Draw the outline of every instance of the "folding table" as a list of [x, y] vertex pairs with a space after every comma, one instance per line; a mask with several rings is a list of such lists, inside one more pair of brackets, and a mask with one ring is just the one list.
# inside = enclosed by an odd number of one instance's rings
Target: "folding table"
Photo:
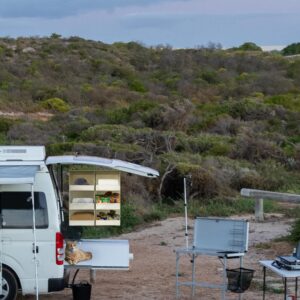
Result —
[[[247, 220], [239, 220], [216, 218], [201, 218], [199, 217], [195, 219], [194, 230], [194, 239], [192, 247], [176, 249], [176, 296], [179, 297], [179, 290], [180, 286], [192, 286], [192, 294], [194, 295], [196, 286], [211, 288], [219, 288], [221, 291], [221, 299], [224, 300], [227, 289], [227, 276], [226, 272], [227, 266], [227, 260], [233, 258], [239, 258], [240, 266], [241, 268], [243, 264], [243, 257], [248, 249], [248, 244], [249, 224]], [[197, 282], [195, 276], [195, 260], [200, 255], [205, 256], [213, 256], [217, 258], [223, 259], [222, 284], [215, 284], [204, 282]], [[188, 254], [191, 258], [192, 266], [192, 281], [187, 281], [185, 282], [179, 281], [179, 265], [180, 257]]]
[[295, 279], [295, 299], [297, 299], [298, 287], [298, 277], [300, 277], [300, 270], [289, 270], [282, 268], [277, 268], [277, 267], [273, 265], [274, 260], [263, 260], [258, 262], [263, 266], [263, 300], [265, 299], [266, 283], [266, 269], [268, 269], [280, 276], [284, 279], [284, 299], [286, 299], [287, 291], [287, 279], [290, 278]]

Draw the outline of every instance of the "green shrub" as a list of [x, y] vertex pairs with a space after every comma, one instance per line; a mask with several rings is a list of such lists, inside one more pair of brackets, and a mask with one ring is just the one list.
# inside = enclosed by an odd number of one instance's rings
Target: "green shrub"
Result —
[[127, 108], [122, 108], [118, 109], [115, 109], [107, 112], [106, 116], [107, 118], [107, 123], [112, 124], [125, 124], [129, 122], [130, 118], [130, 114]]
[[9, 129], [14, 123], [14, 121], [12, 120], [7, 119], [3, 118], [0, 118], [0, 132], [6, 133]]
[[285, 55], [293, 55], [300, 54], [300, 43], [293, 43], [289, 45], [283, 49], [282, 50], [282, 54]]
[[278, 95], [267, 98], [265, 101], [266, 104], [279, 105], [289, 110], [294, 111], [300, 112], [300, 95], [296, 94], [284, 94], [282, 95]]
[[166, 212], [163, 208], [162, 206], [153, 206], [150, 212], [146, 213], [143, 215], [143, 219], [145, 222], [149, 222], [158, 221], [163, 219], [167, 217], [167, 213]]
[[46, 151], [47, 149], [46, 153], [49, 155], [61, 155], [72, 152], [72, 151], [74, 144], [75, 143], [68, 142], [66, 143], [52, 143], [48, 145], [47, 144]]
[[42, 101], [41, 104], [42, 107], [48, 110], [50, 110], [58, 112], [66, 112], [70, 110], [70, 106], [63, 100], [59, 98], [55, 97], [57, 98], [52, 98]]
[[255, 43], [251, 42], [247, 42], [241, 45], [237, 48], [238, 50], [249, 51], [262, 51], [261, 47], [257, 46]]
[[133, 79], [128, 82], [128, 86], [130, 89], [130, 90], [138, 92], [145, 93], [147, 90], [142, 82], [138, 79]]
[[295, 222], [292, 226], [290, 233], [289, 239], [294, 242], [299, 242], [300, 240], [300, 219], [296, 220]]
[[122, 204], [121, 213], [121, 227], [123, 232], [132, 230], [134, 227], [141, 223], [141, 217], [139, 217], [136, 213], [136, 209], [133, 205], [129, 204]]
[[203, 71], [201, 74], [201, 78], [205, 81], [210, 84], [216, 84], [220, 82], [220, 81], [218, 77], [218, 73], [215, 71]]

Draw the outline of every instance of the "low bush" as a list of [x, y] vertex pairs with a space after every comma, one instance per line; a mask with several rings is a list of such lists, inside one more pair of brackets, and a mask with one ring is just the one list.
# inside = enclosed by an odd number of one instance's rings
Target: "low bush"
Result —
[[42, 107], [48, 110], [59, 112], [65, 112], [69, 111], [70, 107], [64, 100], [56, 97], [57, 98], [52, 98], [42, 101], [41, 104]]

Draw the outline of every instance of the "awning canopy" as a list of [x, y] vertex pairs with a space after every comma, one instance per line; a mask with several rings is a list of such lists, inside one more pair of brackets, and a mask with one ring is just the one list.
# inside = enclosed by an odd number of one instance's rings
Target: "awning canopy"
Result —
[[3, 165], [5, 166], [0, 166], [0, 184], [33, 184], [36, 172], [39, 170], [40, 166], [38, 165], [17, 165], [13, 166], [9, 165]]
[[46, 165], [61, 164], [82, 164], [98, 166], [112, 169], [129, 173], [147, 177], [159, 177], [159, 172], [151, 168], [142, 166], [137, 164], [127, 162], [115, 159], [109, 159], [100, 157], [90, 156], [77, 156], [68, 155], [64, 156], [51, 156], [46, 159]]

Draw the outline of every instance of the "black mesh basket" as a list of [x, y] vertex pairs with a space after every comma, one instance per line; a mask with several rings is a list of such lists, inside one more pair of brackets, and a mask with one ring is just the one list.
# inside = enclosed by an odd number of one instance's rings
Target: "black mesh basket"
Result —
[[227, 285], [228, 290], [229, 290], [236, 293], [242, 293], [247, 290], [250, 286], [253, 277], [254, 271], [255, 270], [243, 268], [238, 268], [236, 269], [226, 269], [228, 281], [228, 287]]

